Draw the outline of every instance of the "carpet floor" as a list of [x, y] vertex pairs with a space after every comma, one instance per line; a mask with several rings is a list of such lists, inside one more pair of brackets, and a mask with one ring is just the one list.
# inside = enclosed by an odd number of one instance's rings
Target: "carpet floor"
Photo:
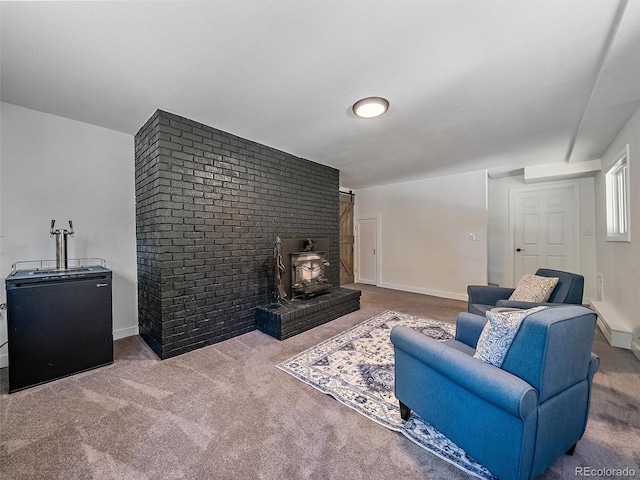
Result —
[[412, 412], [409, 421], [402, 420], [398, 401], [394, 394], [395, 360], [394, 347], [390, 339], [391, 331], [397, 326], [406, 326], [439, 341], [454, 339], [455, 326], [451, 323], [432, 320], [393, 311], [386, 311], [360, 323], [353, 327], [281, 363], [277, 367], [322, 392], [327, 394], [373, 421], [394, 431], [401, 433], [418, 445], [435, 455], [448, 461], [462, 470], [484, 480], [497, 480], [486, 468], [467, 455], [465, 451], [429, 424], [423, 421], [417, 413]]
[[[384, 479], [409, 478], [436, 479], [466, 479], [470, 476], [427, 452], [401, 435], [373, 422], [333, 399], [276, 368], [277, 364], [387, 309], [454, 323], [457, 312], [467, 309], [464, 302], [353, 284], [362, 291], [362, 309], [282, 342], [257, 331], [161, 362], [138, 336], [115, 341], [115, 364], [8, 395], [7, 369], [0, 369], [0, 476], [3, 480], [36, 479]], [[611, 347], [597, 330], [593, 350], [601, 357], [600, 370], [595, 377], [589, 426], [573, 457], [563, 456], [539, 479], [575, 478], [577, 468], [632, 468], [640, 476], [640, 376], [640, 362], [628, 351]]]

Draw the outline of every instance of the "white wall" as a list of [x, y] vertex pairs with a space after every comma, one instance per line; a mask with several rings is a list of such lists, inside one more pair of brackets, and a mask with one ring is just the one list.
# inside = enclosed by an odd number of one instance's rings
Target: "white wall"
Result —
[[552, 187], [561, 184], [573, 183], [577, 186], [579, 194], [579, 216], [578, 220], [580, 224], [580, 272], [585, 278], [585, 285], [583, 301], [587, 303], [596, 296], [596, 255], [594, 177], [569, 180], [536, 183], [532, 185], [525, 185], [523, 176], [515, 176], [489, 180], [489, 282], [508, 287], [513, 287], [518, 280], [514, 278], [514, 253], [511, 247], [512, 233], [510, 222], [509, 199], [509, 192], [516, 189]]
[[[604, 172], [615, 161], [618, 154], [629, 144], [630, 198], [630, 222], [631, 242], [606, 242], [605, 194], [604, 176], [601, 172], [596, 178], [596, 207], [597, 271], [603, 274], [603, 299], [634, 331], [634, 342], [640, 346], [640, 197], [640, 110], [637, 111], [602, 157], [602, 168]], [[617, 304], [613, 299], [617, 291]]]
[[[378, 254], [379, 267], [378, 276], [378, 286], [457, 299], [467, 300], [466, 289], [469, 284], [487, 284], [487, 188], [486, 171], [481, 171], [399, 183], [355, 190], [354, 219], [375, 217], [380, 219]], [[477, 241], [470, 241], [470, 233], [476, 233]]]
[[[55, 240], [49, 236], [50, 221], [55, 218], [57, 228], [68, 228], [68, 220], [72, 220], [76, 234], [68, 242], [68, 258], [102, 257], [113, 272], [113, 325], [115, 338], [137, 334], [136, 246], [135, 229], [134, 148], [134, 136], [1, 102], [0, 199], [0, 276], [4, 279], [10, 273], [11, 265], [19, 261], [55, 259]], [[6, 311], [0, 313], [0, 345], [7, 340]], [[0, 350], [0, 366], [6, 366], [7, 345]], [[4, 286], [0, 295], [4, 304], [6, 296]]]

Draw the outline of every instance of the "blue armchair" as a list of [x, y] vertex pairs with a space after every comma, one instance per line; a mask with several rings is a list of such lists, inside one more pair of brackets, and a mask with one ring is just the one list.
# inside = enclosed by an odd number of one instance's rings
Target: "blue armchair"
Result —
[[475, 285], [471, 285], [467, 287], [468, 299], [468, 312], [483, 316], [489, 310], [496, 307], [502, 307], [526, 309], [541, 305], [568, 304], [580, 305], [583, 299], [584, 279], [582, 275], [551, 269], [538, 269], [535, 275], [546, 277], [557, 277], [559, 280], [547, 302], [541, 303], [518, 302], [508, 300], [515, 288]]
[[586, 428], [593, 377], [599, 366], [599, 358], [591, 352], [596, 316], [591, 310], [580, 306], [564, 306], [544, 309], [524, 318], [500, 368], [473, 357], [479, 336], [486, 321], [486, 317], [465, 313], [458, 314], [456, 339], [442, 343], [407, 327], [397, 326], [390, 333], [395, 352], [395, 396], [399, 400], [402, 418], [407, 420], [412, 409], [502, 480], [534, 479], [565, 453], [571, 454]]

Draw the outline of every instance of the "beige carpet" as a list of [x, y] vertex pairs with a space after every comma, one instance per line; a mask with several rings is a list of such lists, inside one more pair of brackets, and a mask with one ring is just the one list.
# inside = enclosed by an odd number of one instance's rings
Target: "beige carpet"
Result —
[[[465, 479], [469, 476], [418, 447], [398, 433], [392, 432], [274, 367], [278, 363], [386, 309], [453, 322], [458, 311], [467, 308], [463, 302], [358, 285], [363, 290], [361, 310], [282, 342], [257, 331], [161, 362], [137, 336], [115, 342], [115, 364], [10, 395], [7, 394], [7, 369], [0, 370], [0, 476], [1, 480], [26, 479], [392, 479]], [[540, 479], [575, 479], [575, 468], [633, 468], [640, 476], [640, 364], [629, 351], [611, 348], [598, 330], [593, 351], [602, 357], [601, 370], [596, 374], [590, 421], [584, 438], [579, 442], [574, 457], [563, 456]]]

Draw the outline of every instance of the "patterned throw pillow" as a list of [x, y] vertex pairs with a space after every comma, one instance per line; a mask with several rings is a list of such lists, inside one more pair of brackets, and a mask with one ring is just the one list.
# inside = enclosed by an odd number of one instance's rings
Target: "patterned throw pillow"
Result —
[[484, 361], [497, 367], [501, 367], [505, 357], [521, 324], [525, 317], [538, 311], [549, 308], [545, 306], [540, 306], [526, 310], [520, 310], [498, 313], [488, 311], [486, 315], [487, 321], [482, 331], [477, 344], [476, 351], [473, 357]]
[[514, 301], [533, 302], [539, 303], [547, 301], [559, 281], [559, 277], [543, 277], [530, 274], [526, 274], [521, 279], [509, 299]]

